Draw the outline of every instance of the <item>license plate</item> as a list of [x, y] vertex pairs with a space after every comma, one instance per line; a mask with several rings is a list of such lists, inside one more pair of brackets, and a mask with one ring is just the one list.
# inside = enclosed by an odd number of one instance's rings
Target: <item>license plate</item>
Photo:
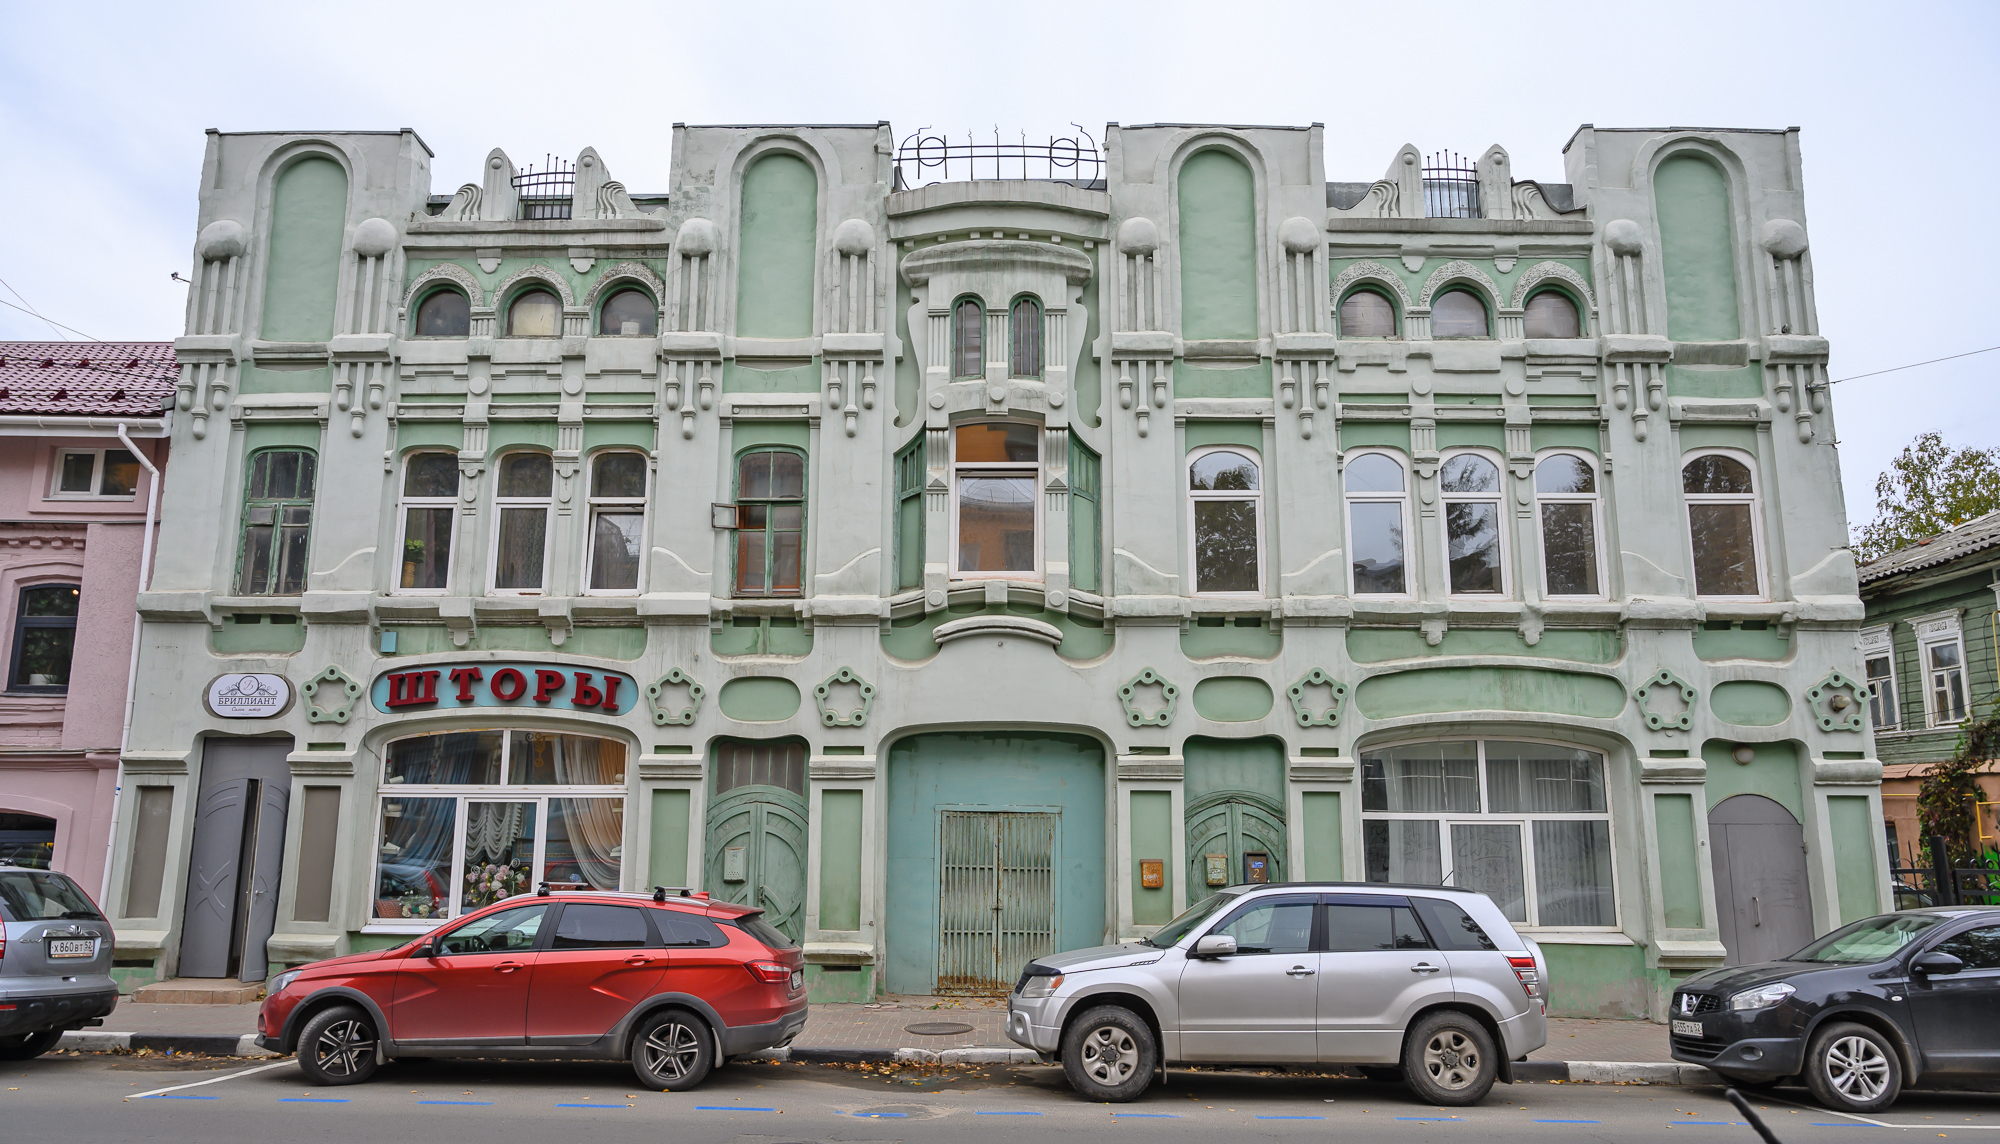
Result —
[[49, 958], [89, 958], [94, 956], [96, 951], [96, 943], [94, 939], [63, 939], [46, 941], [46, 953]]
[[1700, 1037], [1705, 1036], [1705, 1030], [1703, 1025], [1700, 1021], [1674, 1020], [1670, 1023], [1672, 1034]]

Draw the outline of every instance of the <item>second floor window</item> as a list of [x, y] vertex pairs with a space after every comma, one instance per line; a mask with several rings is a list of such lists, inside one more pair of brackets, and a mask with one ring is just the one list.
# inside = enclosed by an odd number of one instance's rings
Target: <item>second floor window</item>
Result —
[[1399, 460], [1385, 453], [1363, 453], [1349, 458], [1344, 469], [1354, 594], [1407, 595], [1405, 535], [1407, 500], [1405, 469]]
[[1194, 587], [1197, 594], [1255, 594], [1260, 592], [1261, 483], [1258, 462], [1245, 450], [1219, 448], [1197, 453], [1189, 467], [1190, 528]]
[[1571, 454], [1552, 454], [1538, 462], [1535, 472], [1535, 484], [1542, 548], [1543, 590], [1547, 596], [1601, 596], [1597, 528], [1598, 500], [1593, 466], [1582, 457]]
[[1491, 460], [1476, 454], [1457, 454], [1445, 458], [1438, 473], [1444, 504], [1449, 591], [1454, 595], [1493, 595], [1505, 592], [1500, 468]]
[[605, 301], [600, 312], [598, 333], [607, 336], [652, 336], [656, 333], [658, 308], [649, 295], [635, 287], [618, 291]]
[[1484, 303], [1468, 290], [1456, 289], [1443, 292], [1434, 300], [1432, 310], [1432, 336], [1438, 338], [1469, 337], [1489, 337], [1488, 313]]
[[1684, 463], [1683, 484], [1689, 522], [1696, 596], [1705, 597], [1757, 597], [1762, 593], [1758, 566], [1757, 503], [1751, 470], [1744, 462], [1728, 454], [1710, 453], [1695, 456]]
[[516, 337], [556, 337], [561, 331], [562, 306], [557, 297], [549, 291], [536, 289], [519, 295], [508, 309], [508, 335]]
[[805, 456], [791, 450], [771, 449], [747, 452], [738, 459], [737, 512], [736, 595], [748, 597], [797, 596], [802, 593], [802, 568]]
[[99, 450], [61, 450], [58, 454], [54, 484], [48, 499], [114, 498], [131, 499], [136, 492], [140, 467], [137, 458], [127, 450], [115, 448]]
[[1933, 727], [1954, 725], [1963, 721], [1967, 713], [1964, 671], [1964, 653], [1961, 630], [1955, 619], [1949, 623], [1918, 623], [1919, 640], [1918, 651], [1925, 689], [1925, 703], [1928, 722]]
[[1014, 303], [1010, 314], [1011, 356], [1010, 374], [1015, 377], [1028, 378], [1041, 378], [1043, 374], [1043, 321], [1041, 306], [1033, 298], [1021, 298]]
[[460, 476], [455, 453], [425, 452], [411, 455], [406, 461], [402, 498], [401, 566], [398, 587], [411, 592], [442, 592], [447, 588]]
[[985, 368], [983, 341], [983, 308], [976, 299], [968, 298], [959, 301], [954, 308], [952, 327], [952, 377], [960, 379], [983, 377]]
[[1393, 306], [1384, 295], [1368, 289], [1357, 289], [1341, 302], [1339, 309], [1339, 331], [1342, 338], [1371, 337], [1393, 338], [1396, 334], [1396, 314]]
[[467, 337], [470, 326], [470, 305], [467, 296], [453, 289], [438, 289], [423, 299], [417, 310], [414, 334], [419, 337]]
[[494, 532], [492, 587], [497, 592], [512, 594], [535, 594], [544, 591], [553, 477], [552, 459], [546, 453], [508, 453], [501, 458], [495, 497], [496, 525]]
[[20, 590], [15, 616], [13, 645], [7, 690], [50, 694], [67, 692], [74, 646], [80, 598], [80, 585], [63, 583], [28, 586]]
[[985, 422], [958, 426], [954, 431], [953, 453], [954, 575], [1032, 576], [1039, 571], [1039, 449], [1040, 431], [1037, 426], [1023, 423]]
[[[1870, 693], [1869, 701], [1871, 724], [1878, 730], [1895, 730], [1900, 722], [1893, 659], [1893, 648], [1886, 631], [1876, 628], [1873, 632], [1863, 632], [1863, 641], [1866, 684]], [[1876, 645], [1870, 646], [1870, 634], [1876, 637]]]
[[316, 472], [316, 455], [304, 449], [278, 449], [259, 450], [250, 459], [237, 587], [239, 595], [298, 595], [303, 591], [308, 561]]
[[586, 581], [590, 592], [636, 592], [644, 550], [644, 531], [648, 461], [644, 454], [633, 452], [609, 452], [596, 455], [591, 464], [589, 565]]

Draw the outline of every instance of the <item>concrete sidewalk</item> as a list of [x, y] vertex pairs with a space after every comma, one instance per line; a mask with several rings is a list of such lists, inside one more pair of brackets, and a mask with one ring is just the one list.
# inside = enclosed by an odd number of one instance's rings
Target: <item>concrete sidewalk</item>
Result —
[[[1027, 1062], [1035, 1056], [1004, 1038], [1005, 1004], [998, 999], [886, 996], [872, 1004], [814, 1004], [805, 1032], [783, 1053], [787, 1059], [936, 1061], [945, 1064]], [[1551, 1018], [1548, 1043], [1516, 1070], [1521, 1079], [1661, 1083], [1713, 1083], [1715, 1078], [1704, 1069], [1671, 1061], [1666, 1026], [1643, 1021]], [[144, 1004], [122, 997], [116, 1011], [98, 1028], [66, 1034], [61, 1047], [83, 1051], [142, 1050], [219, 1055], [262, 1055], [253, 1045], [258, 1004]]]

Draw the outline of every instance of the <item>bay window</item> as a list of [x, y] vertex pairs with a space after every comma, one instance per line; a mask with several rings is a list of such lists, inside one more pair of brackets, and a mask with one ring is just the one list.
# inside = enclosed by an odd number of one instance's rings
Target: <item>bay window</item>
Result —
[[1040, 571], [1040, 427], [1028, 423], [982, 422], [957, 426], [953, 434], [953, 567], [955, 576], [1033, 577]]

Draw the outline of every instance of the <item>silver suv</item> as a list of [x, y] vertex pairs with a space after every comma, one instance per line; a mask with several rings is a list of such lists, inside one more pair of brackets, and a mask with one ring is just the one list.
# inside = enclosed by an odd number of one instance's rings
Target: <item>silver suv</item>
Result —
[[114, 943], [111, 927], [83, 890], [64, 873], [0, 864], [0, 1060], [24, 1060], [54, 1049], [64, 1031], [96, 1023], [114, 1010], [119, 991], [110, 977]]
[[1469, 1105], [1483, 1099], [1496, 1079], [1512, 1083], [1511, 1063], [1546, 1043], [1545, 964], [1540, 948], [1518, 935], [1493, 902], [1482, 893], [1436, 887], [1333, 883], [1293, 883], [1228, 888], [1195, 905], [1139, 943], [1100, 947], [1040, 958], [1028, 964], [1009, 998], [1008, 1037], [1045, 1055], [1059, 1056], [1072, 1087], [1092, 1100], [1127, 1102], [1144, 1092], [1163, 1063], [1352, 1065], [1373, 1079], [1401, 1079], [1431, 1105]]

